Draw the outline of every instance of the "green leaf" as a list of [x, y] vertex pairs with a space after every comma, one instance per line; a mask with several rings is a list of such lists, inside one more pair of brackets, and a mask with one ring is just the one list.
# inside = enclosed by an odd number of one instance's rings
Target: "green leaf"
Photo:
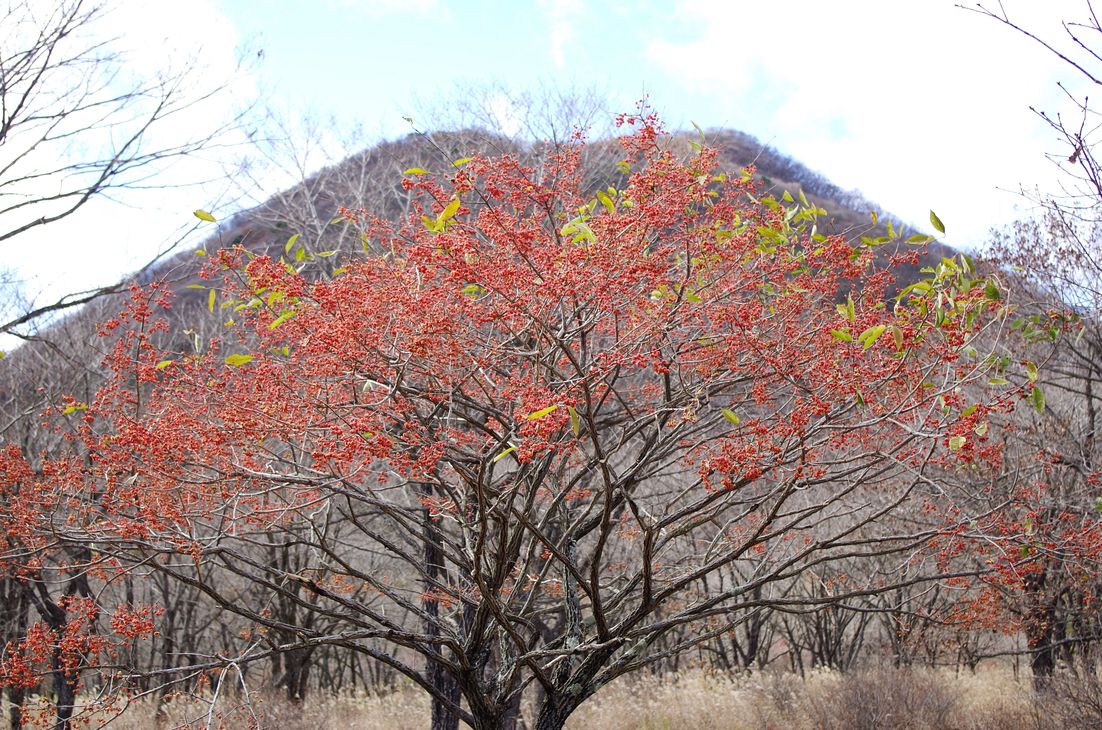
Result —
[[215, 218], [208, 212], [202, 209], [198, 209], [193, 211], [193, 215], [201, 220], [209, 222], [217, 222]]
[[576, 437], [580, 436], [581, 428], [579, 415], [573, 406], [567, 406], [568, 412], [570, 417], [571, 429]]
[[403, 173], [403, 175], [424, 175], [429, 174], [427, 170], [419, 167], [411, 167], [413, 168], [406, 169]]
[[285, 310], [275, 319], [269, 324], [269, 329], [275, 329], [298, 313], [294, 310]]
[[738, 415], [732, 410], [727, 408], [722, 408], [721, 411], [724, 417], [732, 424], [737, 425], [740, 423], [740, 419]]
[[979, 424], [974, 428], [974, 432], [979, 436], [984, 436], [987, 432], [989, 428], [989, 423], [985, 421]]
[[1036, 382], [1039, 377], [1038, 367], [1032, 361], [1027, 361], [1025, 364], [1027, 376], [1030, 382]]
[[284, 253], [289, 253], [292, 248], [299, 238], [301, 234], [297, 233], [290, 237], [285, 245]]
[[172, 365], [175, 361], [171, 359], [163, 360], [158, 362], [155, 367], [156, 370], [163, 370], [168, 367]]
[[68, 406], [62, 411], [63, 415], [69, 415], [75, 412], [87, 410], [88, 407], [86, 403], [73, 403]]
[[492, 463], [496, 463], [515, 451], [517, 447], [515, 446], [511, 446], [498, 454], [492, 459]]
[[949, 439], [949, 446], [951, 451], [959, 451], [965, 444], [967, 439], [963, 436], [954, 436]]
[[846, 330], [831, 329], [830, 332], [833, 337], [838, 340], [845, 342], [852, 342], [853, 338], [851, 334]]
[[855, 318], [855, 307], [851, 296], [848, 295], [846, 303], [836, 305], [836, 308], [840, 315], [846, 318], [848, 321], [853, 322]]
[[993, 386], [1010, 384], [1008, 379], [1001, 377], [993, 377], [987, 380], [988, 384]]
[[984, 288], [984, 293], [986, 298], [993, 301], [997, 301], [1001, 299], [1001, 292], [995, 283], [988, 281]]
[[213, 313], [215, 306], [217, 293], [215, 289], [211, 288], [209, 292], [208, 299], [208, 307], [209, 311]]
[[1030, 398], [1033, 406], [1037, 412], [1039, 414], [1043, 413], [1045, 406], [1045, 397], [1043, 392], [1039, 386], [1034, 385]]
[[478, 297], [483, 293], [483, 289], [478, 283], [473, 283], [465, 286], [460, 290], [462, 294], [473, 297]]
[[558, 409], [558, 405], [554, 405], [532, 412], [526, 415], [525, 418], [529, 420], [537, 420], [543, 418]]
[[226, 364], [235, 367], [239, 367], [252, 361], [254, 357], [250, 355], [238, 354], [227, 356], [225, 359]]
[[932, 209], [930, 212], [930, 221], [934, 228], [940, 233], [945, 235], [945, 227], [943, 223]]
[[887, 329], [886, 325], [875, 325], [864, 330], [857, 338], [858, 343], [862, 344], [864, 350], [869, 349]]

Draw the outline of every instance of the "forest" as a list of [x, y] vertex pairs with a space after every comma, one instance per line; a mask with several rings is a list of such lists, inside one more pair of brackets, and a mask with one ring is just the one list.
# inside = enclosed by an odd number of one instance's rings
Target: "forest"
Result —
[[[117, 284], [26, 306], [11, 293], [0, 331], [19, 342], [0, 361], [0, 679], [8, 727], [412, 727], [492, 729], [706, 725], [696, 716], [634, 726], [603, 709], [670, 695], [654, 716], [737, 700], [742, 724], [711, 710], [714, 727], [1095, 727], [1102, 717], [1098, 678], [1102, 475], [1094, 459], [1102, 372], [1102, 255], [1097, 240], [1102, 181], [1091, 143], [1093, 112], [1083, 98], [1072, 117], [1041, 114], [1065, 143], [1070, 195], [1039, 200], [1036, 216], [998, 228], [980, 254], [945, 245], [946, 224], [931, 211], [927, 236], [748, 135], [729, 129], [670, 130], [646, 101], [614, 116], [608, 136], [587, 137], [577, 107], [530, 108], [554, 133], [532, 140], [473, 123], [457, 129], [421, 130], [366, 148], [227, 218], [195, 209], [199, 247], [167, 251]], [[25, 50], [0, 57], [0, 241], [75, 215], [88, 200], [139, 184], [163, 162], [209, 149], [240, 120], [159, 147], [144, 134], [176, 110], [204, 102], [170, 81], [121, 93], [84, 76], [60, 96], [41, 84], [85, 68], [112, 71], [100, 45], [71, 48], [67, 40], [98, 17], [98, 5], [69, 0], [43, 16], [16, 2], [0, 24], [42, 23]], [[56, 140], [106, 129], [118, 149], [45, 172], [36, 154]], [[1003, 683], [984, 714], [963, 699], [980, 680]], [[982, 5], [976, 10], [1029, 42], [1046, 42]], [[1102, 27], [1065, 25], [1082, 48]]]

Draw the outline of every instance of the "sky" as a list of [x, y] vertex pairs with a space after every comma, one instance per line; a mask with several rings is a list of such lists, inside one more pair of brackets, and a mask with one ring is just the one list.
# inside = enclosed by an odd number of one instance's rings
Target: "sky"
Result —
[[[407, 134], [410, 116], [418, 129], [432, 129], [464, 89], [592, 89], [604, 96], [611, 111], [629, 111], [644, 96], [670, 128], [736, 128], [797, 159], [843, 188], [857, 190], [883, 210], [928, 233], [931, 208], [946, 223], [946, 242], [975, 251], [993, 226], [1005, 225], [1031, 211], [1021, 188], [1055, 191], [1062, 177], [1046, 154], [1062, 152], [1059, 141], [1029, 108], [1068, 111], [1056, 82], [1062, 79], [1077, 93], [1082, 90], [1069, 68], [1020, 34], [946, 0], [790, 0], [784, 3], [696, 0], [582, 2], [578, 0], [313, 0], [190, 0], [186, 4], [107, 0], [113, 8], [108, 32], [118, 37], [136, 74], [193, 58], [204, 81], [228, 79], [230, 93], [177, 122], [177, 133], [207, 123], [246, 102], [277, 116], [312, 143], [340, 150], [336, 127], [300, 125], [298, 119], [336, 117], [343, 126], [358, 125], [362, 145]], [[249, 154], [244, 146], [172, 167], [164, 172], [165, 189], [95, 203], [64, 224], [4, 243], [4, 265], [17, 271], [31, 299], [42, 302], [66, 292], [113, 282], [197, 223], [191, 211], [206, 208], [222, 219], [237, 207], [223, 182], [205, 186], [173, 186], [215, 176], [230, 156]], [[1059, 21], [1083, 16], [1086, 3], [1061, 0], [1003, 0], [1011, 19], [1050, 38], [1062, 33]], [[260, 179], [270, 193], [290, 180], [268, 169]], [[506, 129], [513, 119], [502, 97], [493, 106]], [[195, 235], [214, 233], [213, 226], [201, 224]], [[333, 162], [318, 154], [311, 164]]]

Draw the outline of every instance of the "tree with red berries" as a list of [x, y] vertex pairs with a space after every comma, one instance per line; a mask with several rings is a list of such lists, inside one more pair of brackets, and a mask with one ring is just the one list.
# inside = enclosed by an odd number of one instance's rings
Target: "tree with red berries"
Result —
[[[627, 116], [619, 183], [599, 190], [582, 189], [578, 144], [565, 145], [537, 170], [511, 157], [456, 159], [439, 175], [417, 167], [404, 173], [417, 210], [400, 224], [348, 209], [344, 220], [359, 231], [365, 253], [316, 278], [293, 238], [282, 261], [228, 248], [209, 254], [210, 305], [226, 313], [223, 333], [180, 352], [157, 343], [159, 289], [136, 290], [129, 310], [105, 326], [113, 375], [92, 401], [60, 405], [54, 419], [71, 427], [72, 455], [29, 471], [16, 451], [4, 455], [1, 565], [17, 565], [66, 545], [83, 545], [90, 582], [110, 582], [118, 572], [152, 570], [197, 589], [251, 626], [236, 645], [196, 659], [191, 671], [246, 666], [265, 657], [294, 654], [307, 672], [311, 651], [333, 645], [389, 665], [433, 696], [433, 728], [498, 728], [515, 723], [523, 693], [535, 701], [537, 729], [559, 728], [582, 702], [617, 677], [736, 628], [761, 607], [798, 613], [960, 573], [945, 555], [960, 548], [975, 515], [939, 474], [991, 455], [984, 422], [992, 402], [975, 400], [992, 364], [972, 345], [1004, 312], [998, 292], [977, 277], [968, 258], [945, 259], [897, 295], [890, 273], [874, 264], [875, 240], [856, 245], [815, 232], [816, 207], [798, 199], [757, 199], [751, 174], [725, 174], [706, 145], [682, 159], [649, 114]], [[34, 681], [57, 646], [67, 633], [8, 646], [2, 681]], [[873, 575], [838, 578], [827, 591], [788, 591], [790, 582], [868, 557], [885, 568]], [[135, 606], [101, 606], [99, 612], [122, 611], [121, 628], [142, 635], [156, 618]], [[68, 672], [111, 664], [109, 641], [97, 654], [83, 644]], [[295, 561], [274, 560], [281, 550], [294, 550]]]

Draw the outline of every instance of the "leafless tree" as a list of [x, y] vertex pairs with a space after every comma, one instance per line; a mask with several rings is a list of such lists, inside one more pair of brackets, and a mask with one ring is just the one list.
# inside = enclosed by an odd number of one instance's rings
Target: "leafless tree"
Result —
[[[171, 163], [232, 144], [246, 117], [243, 109], [196, 126], [193, 115], [207, 110], [228, 91], [228, 79], [209, 79], [195, 58], [181, 65], [169, 62], [152, 73], [137, 72], [117, 38], [112, 38], [109, 5], [99, 0], [62, 0], [50, 4], [28, 0], [9, 0], [0, 7], [0, 242], [15, 242], [20, 236], [74, 215], [94, 199], [200, 180], [182, 180], [164, 174]], [[120, 288], [117, 284], [72, 294], [46, 304], [10, 311], [0, 320], [0, 333], [27, 334], [22, 328], [41, 316], [83, 304]]]

